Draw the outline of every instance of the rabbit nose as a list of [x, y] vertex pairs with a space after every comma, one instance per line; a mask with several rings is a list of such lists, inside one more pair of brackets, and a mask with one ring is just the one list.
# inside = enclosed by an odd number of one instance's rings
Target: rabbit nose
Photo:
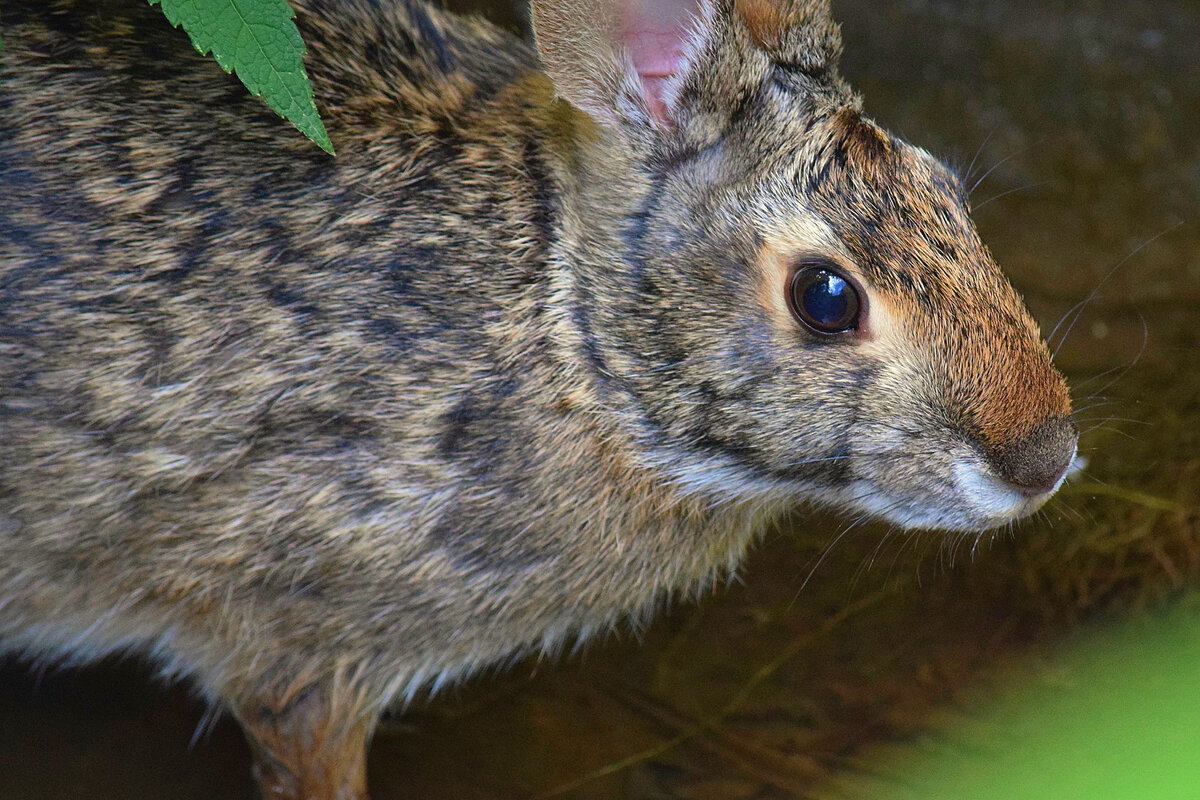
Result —
[[1005, 444], [993, 452], [991, 462], [1003, 478], [1023, 493], [1035, 496], [1053, 491], [1071, 464], [1076, 452], [1079, 430], [1073, 419], [1067, 415], [1046, 421], [1036, 426], [1023, 435]]

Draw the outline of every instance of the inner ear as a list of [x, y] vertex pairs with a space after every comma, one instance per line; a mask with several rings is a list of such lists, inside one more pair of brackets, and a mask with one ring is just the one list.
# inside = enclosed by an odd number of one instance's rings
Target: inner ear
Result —
[[691, 52], [699, 46], [702, 25], [693, 24], [693, 20], [709, 20], [711, 0], [530, 0], [534, 34], [542, 63], [558, 94], [606, 126], [642, 128], [647, 122], [665, 128], [673, 127], [675, 86], [683, 79]]
[[688, 49], [697, 33], [697, 22], [702, 12], [700, 0], [618, 0], [617, 40], [628, 51], [641, 84], [648, 109], [660, 123], [670, 124], [672, 115], [670, 104], [674, 87], [688, 67]]

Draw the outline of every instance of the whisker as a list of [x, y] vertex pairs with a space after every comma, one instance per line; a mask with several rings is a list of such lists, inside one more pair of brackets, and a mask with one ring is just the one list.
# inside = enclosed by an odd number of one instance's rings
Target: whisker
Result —
[[977, 556], [981, 544], [986, 540], [989, 547], [993, 545], [996, 539], [996, 532], [992, 530], [980, 531], [976, 535], [970, 551], [970, 558], [973, 563]]
[[872, 569], [877, 558], [882, 548], [900, 529], [898, 525], [894, 524], [890, 524], [869, 555], [862, 560], [856, 569], [850, 583], [851, 591], [855, 588], [860, 580]]
[[944, 538], [939, 551], [939, 559], [943, 569], [953, 569], [957, 559], [957, 554], [969, 532], [957, 532], [950, 536]]
[[844, 538], [846, 534], [864, 522], [879, 516], [883, 516], [903, 504], [904, 500], [899, 500], [877, 512], [861, 514], [844, 527], [823, 550], [817, 560], [800, 585], [793, 602], [799, 597], [817, 570], [837, 544]]
[[983, 181], [1001, 166], [1017, 156], [1020, 155], [1041, 144], [1044, 140], [1044, 138], [1035, 141], [1015, 151], [999, 161], [986, 171], [983, 174], [971, 187], [968, 191], [968, 197], [973, 193]]
[[1084, 521], [1084, 517], [1082, 513], [1061, 498], [1056, 496], [1043, 508], [1046, 509], [1052, 508], [1061, 515], [1063, 512], [1068, 511], [1075, 516], [1076, 520], [1080, 522]]
[[[788, 468], [801, 466], [812, 463], [818, 463], [845, 460], [876, 461], [893, 459], [899, 456], [910, 458], [928, 457], [939, 455], [940, 451], [931, 448], [927, 449], [911, 448], [893, 448], [875, 452], [868, 451], [800, 459], [783, 465]], [[906, 435], [916, 435], [920, 433], [882, 423], [872, 423], [873, 427], [885, 430], [892, 430]]]
[[1129, 418], [1112, 416], [1092, 418], [1086, 418], [1073, 415], [1077, 422], [1084, 422], [1101, 424], [1108, 422], [1120, 422], [1135, 425], [1139, 425], [1147, 427], [1153, 427], [1153, 424], [1147, 421]]
[[1000, 192], [990, 197], [986, 200], [976, 205], [972, 206], [972, 213], [978, 213], [980, 209], [994, 201], [1014, 193], [1039, 187], [1048, 184], [1047, 180], [1016, 187]]
[[817, 570], [831, 551], [849, 531], [856, 527], [868, 518], [870, 515], [862, 514], [845, 526], [822, 551], [816, 562], [805, 577], [800, 586], [793, 601], [794, 602], [803, 591]]
[[[1118, 365], [1109, 368], [1077, 383], [1071, 387], [1073, 390], [1078, 391], [1089, 384], [1101, 379], [1112, 373], [1122, 369], [1124, 365]], [[1095, 397], [1095, 393], [1088, 395], [1088, 399]]]
[[1087, 305], [1098, 296], [1099, 291], [1113, 276], [1119, 269], [1139, 252], [1154, 242], [1183, 225], [1185, 221], [1181, 220], [1168, 227], [1139, 245], [1114, 265], [1081, 303], [1077, 305], [1078, 309], [1052, 354], [1056, 357]]
[[1114, 427], [1106, 425], [1100, 425], [1081, 430], [1081, 435], [1091, 434], [1102, 431], [1122, 436], [1131, 441], [1140, 442], [1141, 440], [1134, 436], [1126, 432]]
[[973, 173], [977, 160], [982, 153], [985, 147], [998, 129], [998, 127], [993, 127], [982, 141], [978, 147], [968, 166], [965, 174], [968, 181]]
[[[890, 580], [906, 548], [912, 543], [915, 552], [921, 540], [923, 531], [919, 529], [908, 531], [902, 531], [905, 535], [902, 540], [901, 545], [897, 550], [889, 567], [886, 580]], [[917, 566], [918, 570], [917, 579], [920, 584], [920, 558], [918, 555], [918, 561]]]
[[1059, 329], [1068, 318], [1071, 315], [1089, 302], [1089, 297], [1085, 298], [1077, 302], [1061, 315], [1059, 320], [1046, 338], [1047, 344], [1052, 344], [1055, 336]]
[[867, 566], [868, 570], [873, 567], [876, 560], [883, 547], [899, 529], [897, 525], [890, 525], [887, 531], [877, 544], [870, 554], [869, 559], [864, 562]]
[[1144, 316], [1139, 310], [1137, 312], [1142, 323], [1143, 331], [1142, 339], [1138, 351], [1128, 365], [1127, 365], [1111, 380], [1099, 389], [1096, 394], [1102, 393], [1110, 388], [1119, 381], [1140, 361], [1146, 350], [1148, 342], [1148, 325]]
[[1096, 402], [1081, 406], [1073, 410], [1072, 415], [1077, 416], [1085, 412], [1096, 409], [1118, 404], [1116, 400], [1106, 398]]

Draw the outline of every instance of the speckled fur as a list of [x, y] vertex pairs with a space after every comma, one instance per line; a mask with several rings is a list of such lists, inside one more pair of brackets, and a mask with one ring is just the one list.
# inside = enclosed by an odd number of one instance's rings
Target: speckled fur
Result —
[[[121, 649], [146, 652], [234, 711], [257, 746], [259, 779], [285, 796], [361, 797], [363, 745], [384, 705], [499, 661], [648, 613], [665, 594], [693, 591], [734, 567], [754, 533], [775, 512], [805, 498], [917, 525], [975, 528], [997, 523], [953, 508], [951, 457], [970, 451], [985, 461], [1070, 405], [1036, 328], [972, 230], [959, 179], [927, 155], [876, 128], [837, 74], [838, 32], [821, 2], [706, 5], [695, 68], [674, 87], [674, 124], [648, 119], [599, 31], [587, 40], [555, 4], [534, 6], [547, 79], [530, 47], [480, 22], [453, 18], [414, 2], [305, 0], [297, 5], [311, 75], [338, 157], [322, 155], [137, 2], [4, 2], [0, 164], [0, 638], [11, 651], [76, 662]], [[806, 333], [782, 306], [785, 266], [811, 254], [837, 259], [869, 289], [871, 336], [830, 342]]]

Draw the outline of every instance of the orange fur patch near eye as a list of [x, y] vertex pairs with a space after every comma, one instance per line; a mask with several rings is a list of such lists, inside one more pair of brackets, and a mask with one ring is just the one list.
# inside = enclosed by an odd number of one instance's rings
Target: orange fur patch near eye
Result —
[[765, 244], [760, 251], [756, 266], [758, 273], [758, 282], [756, 288], [757, 301], [778, 330], [788, 330], [794, 324], [785, 299], [787, 288], [786, 281], [788, 270], [785, 259], [771, 244]]

